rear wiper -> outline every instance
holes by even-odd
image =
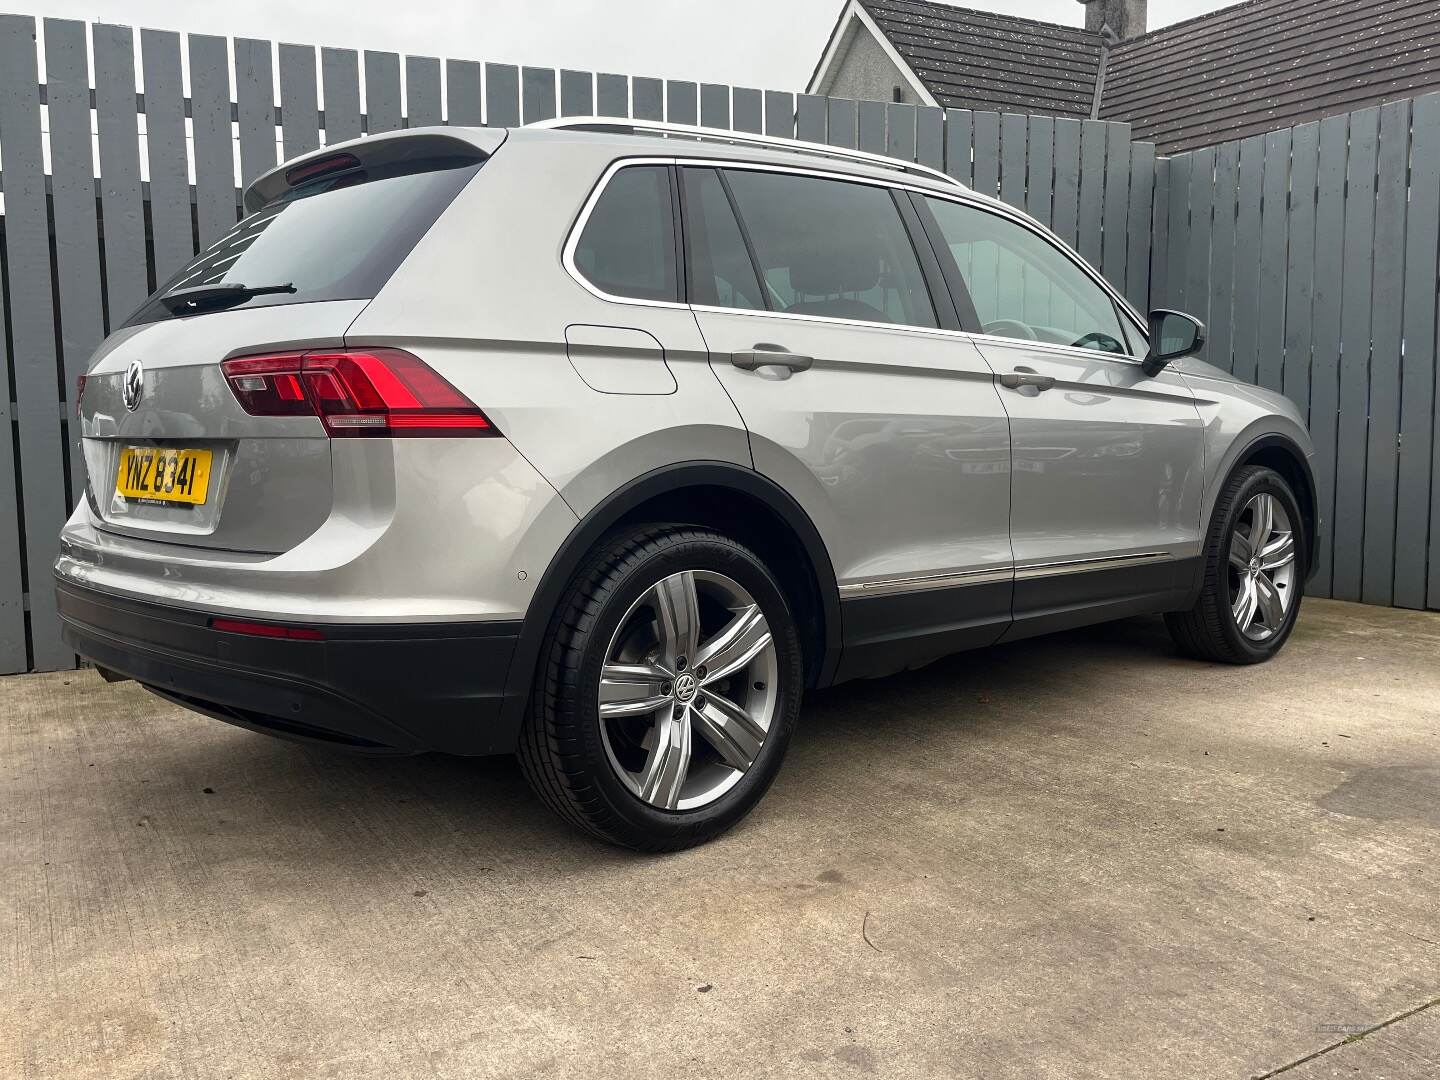
[[[160,296],[159,301],[173,314],[185,314],[242,303],[256,296],[283,293],[293,293],[297,291],[293,283],[264,286],[249,286],[239,283],[214,283],[177,289]]]

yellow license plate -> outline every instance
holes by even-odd
[[[206,449],[178,449],[143,447],[124,447],[120,455],[117,478],[117,492],[126,498],[149,502],[200,505],[207,501],[213,452]]]

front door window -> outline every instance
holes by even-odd
[[[973,301],[981,330],[988,335],[1127,355],[1131,352],[1116,307],[1108,294],[1068,256],[1038,234],[1005,217],[948,200],[931,198],[927,200]]]

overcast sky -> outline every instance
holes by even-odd
[[[410,0],[248,0],[244,3],[201,0],[12,0],[11,11],[166,29],[448,57],[661,76],[778,89],[803,89],[843,5],[844,0]],[[1079,0],[967,0],[962,6],[1081,26],[1084,12]],[[1150,0],[1151,29],[1229,5],[1235,0]]]

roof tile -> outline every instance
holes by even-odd
[[[1022,94],[1005,85],[1017,66],[1042,83],[1048,111],[1061,116],[1088,117],[1091,113],[1099,67],[1100,37],[1079,29],[1029,19],[959,8],[926,0],[861,0],[862,5],[941,105],[959,108],[1001,109],[1035,105],[1035,90]]]
[[[1135,138],[1155,141],[1163,153],[1188,150],[1440,88],[1440,2],[1428,0],[1247,0],[1121,43],[1109,51],[1100,117],[1133,123]],[[922,0],[858,0],[941,106],[1090,117],[1100,70],[1101,38],[1082,29]]]

